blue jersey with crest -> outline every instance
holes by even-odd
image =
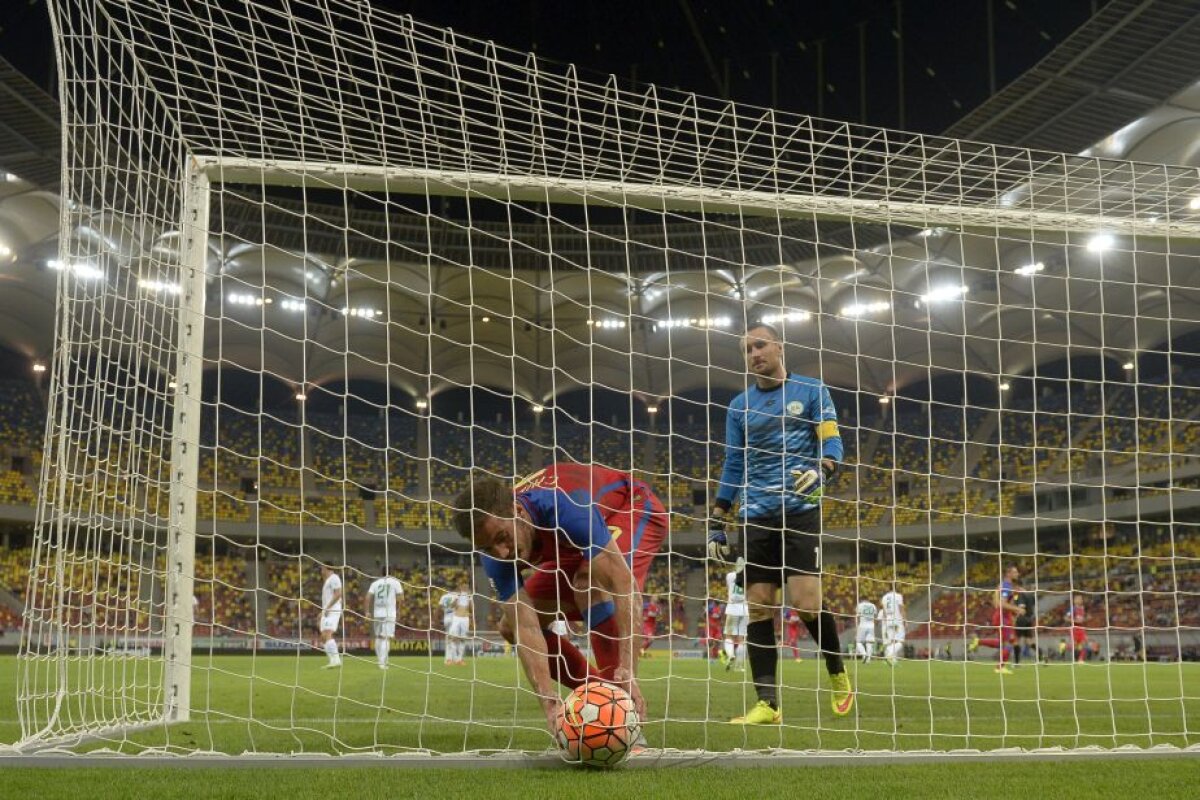
[[[732,401],[727,414],[725,460],[717,499],[731,505],[741,496],[740,516],[744,519],[773,518],[785,513],[796,513],[816,508],[815,504],[804,502],[793,491],[793,471],[819,470],[822,457],[839,461],[844,453],[836,422],[837,413],[827,388],[820,380],[790,373],[780,386],[765,390],[754,384]]]

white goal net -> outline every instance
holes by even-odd
[[[143,752],[461,754],[544,751],[553,744],[533,692],[499,629],[500,610],[471,546],[452,529],[453,500],[477,474],[513,481],[556,461],[607,465],[648,483],[670,513],[670,531],[650,565],[631,627],[647,639],[638,667],[650,754],[1196,747],[1200,729],[1200,501],[1200,171],[1040,152],[863,127],[603,80],[374,8],[361,0],[54,0],[65,141],[56,352],[18,677],[22,744]],[[849,716],[832,714],[825,665],[785,596],[769,611],[778,628],[780,725],[729,725],[757,700],[736,632],[724,633],[725,573],[704,558],[709,512],[725,460],[727,408],[750,383],[741,333],[760,320],[779,329],[788,368],[828,386],[846,454],[823,499],[822,598],[835,618],[857,700]],[[370,585],[389,573],[401,586],[394,637],[375,650]],[[903,595],[902,624],[866,635],[859,603]],[[1006,575],[1025,614],[997,631],[991,612]],[[340,616],[323,590],[340,582]],[[591,656],[587,629],[570,635]]]

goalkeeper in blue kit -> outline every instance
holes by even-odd
[[[742,554],[745,565],[739,576],[745,586],[749,612],[746,641],[758,702],[746,715],[732,721],[748,724],[778,724],[782,719],[778,698],[778,651],[773,617],[780,587],[786,592],[786,605],[796,608],[825,659],[831,682],[831,706],[837,716],[849,714],[855,697],[843,662],[836,623],[830,611],[823,608],[821,584],[821,497],[843,454],[836,413],[827,387],[819,380],[787,372],[783,362],[783,347],[778,331],[769,324],[753,323],[743,338],[748,373],[754,376],[754,383],[732,401],[727,414],[725,460],[708,535],[708,557],[730,562],[734,554],[729,541],[730,509],[741,499],[736,521],[742,525]]]

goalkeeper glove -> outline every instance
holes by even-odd
[[[719,518],[710,519],[709,528],[707,550],[708,557],[713,560],[724,563],[728,563],[732,554],[732,548],[728,541],[725,522]]]
[[[824,484],[832,475],[834,471],[822,462],[819,469],[795,470],[791,472],[793,480],[793,490],[802,502],[813,505],[817,505],[823,495]]]

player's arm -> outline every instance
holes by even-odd
[[[995,604],[997,608],[1016,614],[1023,613],[1024,608],[1011,602],[1003,596],[1003,589],[999,586],[995,592]]]
[[[501,602],[502,613],[514,635],[514,645],[523,669],[543,709],[549,728],[553,733],[560,702],[550,674],[546,645],[537,613],[527,595],[521,589],[509,599]]]
[[[825,484],[833,478],[844,455],[844,448],[837,422],[837,412],[827,388],[822,384],[818,392],[820,409],[816,419],[812,424],[814,435],[818,442],[820,450],[820,472],[814,469],[792,471],[794,493],[800,496],[803,501],[816,504],[823,496]]]
[[[645,714],[645,702],[636,681],[637,658],[635,637],[632,627],[633,616],[632,599],[636,589],[631,571],[615,541],[610,539],[601,550],[592,554],[590,567],[591,581],[612,595],[619,647],[619,666],[613,677],[618,684],[627,684],[629,692],[640,714]]]
[[[713,514],[720,517],[724,516],[736,501],[745,481],[745,434],[743,420],[744,416],[740,411],[731,408],[727,413],[724,462],[716,499],[714,503]]]
[[[708,556],[718,561],[729,561],[732,554],[732,548],[729,544],[726,528],[726,516],[741,491],[745,480],[745,434],[742,414],[731,408],[727,413],[725,458],[717,494],[711,511],[708,535]]]

